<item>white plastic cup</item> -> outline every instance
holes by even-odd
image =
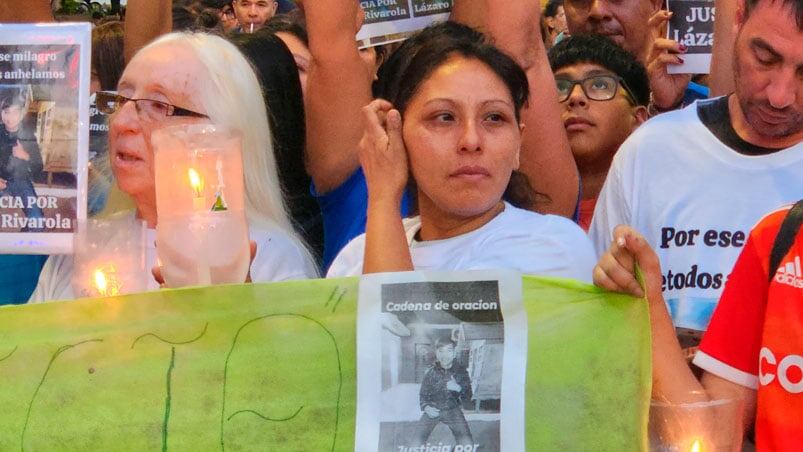
[[[650,406],[649,429],[649,446],[651,452],[741,452],[743,434],[742,421],[743,401],[739,399],[716,399],[706,401],[683,403],[671,403],[653,400]],[[694,396],[686,400],[695,400]]]
[[[146,267],[146,226],[144,221],[136,219],[131,215],[122,215],[106,219],[90,219],[79,222],[74,237],[74,269],[71,282],[75,298],[115,296],[147,291],[147,283],[150,277],[150,269]]]
[[[242,141],[240,132],[207,124],[172,126],[155,131],[152,136],[155,158],[155,173],[157,212],[157,251],[162,267],[162,275],[168,287],[177,287],[244,282],[249,269],[250,257],[248,230],[245,212],[244,180],[242,162]]]

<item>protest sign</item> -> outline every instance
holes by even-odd
[[[357,318],[358,278],[167,290],[130,296],[0,308],[0,406],[0,450],[231,450],[346,451],[355,449]],[[524,277],[522,291],[527,317],[526,385],[524,389],[525,450],[637,450],[646,448],[646,425],[650,391],[649,325],[647,303],[571,281]]]
[[[91,24],[31,25],[0,24],[0,108],[3,112],[0,127],[0,252],[33,254],[66,253],[71,252],[72,236],[77,220],[86,218],[86,167],[87,161],[90,42]]]
[[[527,321],[521,298],[521,277],[515,273],[485,271],[451,274],[417,273],[369,275],[361,280],[358,317],[358,366],[357,450],[378,450],[384,452],[408,452],[446,445],[453,451],[479,451],[524,450],[524,394],[527,353]]]
[[[680,65],[668,65],[668,73],[709,74],[714,35],[714,27],[715,13],[714,0],[667,0],[669,10],[673,12],[668,28],[668,38],[686,46],[688,50],[682,56],[684,63]]]
[[[435,22],[447,20],[452,9],[452,0],[361,0],[360,5],[365,13],[365,23],[356,36],[360,47],[369,47],[404,40],[413,33]]]
[[[94,94],[90,96],[89,119],[88,171],[87,178],[87,212],[90,217],[99,213],[104,209],[109,191],[113,183],[113,178],[108,157],[108,143],[109,115],[100,112],[97,108]]]

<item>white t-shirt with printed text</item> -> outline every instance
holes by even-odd
[[[527,274],[563,277],[590,282],[595,259],[590,242],[579,226],[567,219],[552,215],[542,215],[514,207],[506,202],[505,210],[485,225],[471,232],[443,240],[419,241],[414,239],[421,226],[420,217],[405,219],[404,226],[415,270],[429,270],[448,271],[490,269],[512,269]],[[353,276],[362,274],[365,244],[365,233],[354,239],[340,252],[331,265],[327,277]]]
[[[643,234],[660,258],[663,274],[663,292],[676,326],[705,331],[725,282],[753,226],[765,213],[803,197],[803,143],[767,155],[751,156],[738,153],[724,144],[699,120],[696,103],[686,108],[658,116],[639,127],[622,145],[615,156],[597,203],[589,234],[599,256],[610,246],[613,229],[620,224],[630,225]]]

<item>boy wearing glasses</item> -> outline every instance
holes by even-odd
[[[590,225],[597,198],[601,190],[615,153],[632,131],[648,118],[647,107],[649,100],[649,82],[644,68],[633,56],[606,37],[597,35],[578,35],[564,39],[549,51],[549,60],[556,79],[558,95],[562,108],[562,118],[581,179],[581,199],[579,209],[579,224],[587,231]]]

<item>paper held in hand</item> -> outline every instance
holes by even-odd
[[[524,451],[524,388],[527,352],[527,319],[522,304],[521,276],[512,272],[493,271],[444,274],[421,272],[367,276],[361,280],[358,307],[358,387],[356,451],[407,452],[431,450],[457,452]]]
[[[86,218],[87,196],[86,192],[89,125],[89,97],[91,24],[0,24],[0,105],[3,111],[0,126],[0,252],[34,254],[62,254],[71,252],[76,223]]]
[[[709,74],[714,36],[714,29],[715,9],[713,0],[667,0],[668,9],[674,13],[669,22],[667,37],[676,41],[686,46],[688,50],[682,56],[684,63],[680,65],[668,65],[668,72],[679,74]]]
[[[360,48],[369,47],[404,40],[413,33],[426,27],[433,23],[447,20],[451,11],[452,5],[452,0],[361,0],[360,4],[365,14],[365,23],[357,35],[358,44]]]

